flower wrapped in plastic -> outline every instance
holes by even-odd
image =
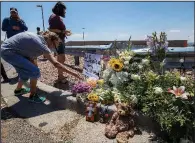
[[[72,88],[72,92],[73,94],[84,93],[89,93],[91,91],[91,87],[88,83],[84,82],[82,82],[75,84]]]

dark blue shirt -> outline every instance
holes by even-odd
[[[7,38],[9,38],[17,34],[28,30],[28,28],[23,20],[21,19],[18,21],[10,17],[9,18],[5,18],[2,23],[2,31],[6,32],[7,36]],[[16,26],[20,27],[20,30],[15,30],[11,27]]]

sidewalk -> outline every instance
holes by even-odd
[[[18,121],[11,121],[15,126],[15,128],[21,127],[20,131],[21,130],[28,130],[25,128],[30,128],[32,127],[47,135],[57,142],[61,142],[70,141],[74,143],[79,143],[77,142],[86,143],[114,143],[117,141],[107,139],[104,135],[104,131],[105,125],[98,122],[92,123],[85,121],[85,117],[83,115],[84,109],[82,105],[79,105],[69,92],[60,90],[43,84],[39,82],[38,85],[38,92],[47,97],[50,102],[49,104],[39,104],[29,103],[25,96],[19,98],[13,95],[13,92],[16,86],[17,81],[16,78],[10,83],[1,83],[1,92],[3,97],[11,111],[15,113],[18,117],[23,118],[27,124],[23,123],[19,118]],[[148,143],[148,137],[151,135],[146,131],[142,131],[142,135],[136,135],[128,141],[134,143]],[[12,78],[16,77],[17,75],[13,69],[12,69],[7,72],[8,76]],[[33,135],[34,134],[29,133],[29,143],[31,138],[39,138],[37,134]],[[13,128],[10,126],[5,124],[4,128]],[[25,133],[26,135],[32,130],[28,129],[30,130]],[[17,136],[23,135],[19,132]],[[15,134],[15,130],[11,133]],[[37,142],[42,142],[42,141],[37,140]],[[11,134],[10,132],[7,133]],[[44,142],[48,141],[43,141]]]

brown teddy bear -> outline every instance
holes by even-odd
[[[134,131],[135,127],[133,118],[135,113],[133,110],[131,105],[124,103],[115,103],[117,110],[113,115],[109,123],[107,125],[106,123],[105,134],[106,137],[111,139],[116,138],[117,142],[120,143],[127,143],[129,138],[134,136]]]

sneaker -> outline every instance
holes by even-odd
[[[44,97],[40,97],[36,94],[34,95],[29,97],[29,101],[31,102],[38,103],[42,103],[46,101],[46,98]]]
[[[17,97],[18,96],[25,94],[30,92],[30,88],[22,88],[18,90],[15,90],[14,92]]]

